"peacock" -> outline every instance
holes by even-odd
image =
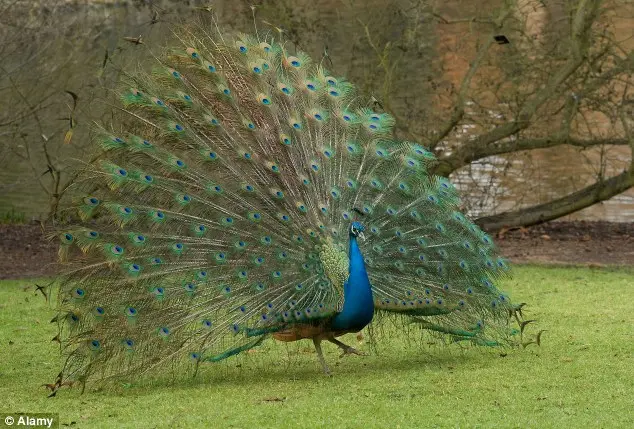
[[[320,345],[324,340],[336,344],[345,355],[362,353],[337,339],[384,317],[395,317],[449,340],[486,346],[513,343],[511,321],[519,308],[495,284],[510,271],[506,261],[497,255],[492,238],[459,211],[459,195],[448,179],[428,173],[436,157],[419,143],[394,138],[394,118],[363,98],[350,82],[329,72],[303,52],[292,51],[279,35],[224,33],[214,25],[190,25],[175,29],[175,43],[157,58],[152,70],[126,76],[119,92],[124,119],[109,128],[97,128],[94,139],[98,154],[78,172],[62,214],[73,221],[58,226],[53,235],[59,238],[61,268],[56,318],[64,363],[56,385],[129,379],[150,375],[167,366],[197,370],[201,363],[214,363],[259,346],[267,337],[286,342],[312,339],[323,372],[331,374]]]

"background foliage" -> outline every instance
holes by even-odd
[[[424,0],[350,0],[219,2],[53,0],[45,3],[15,0],[0,5],[0,96],[5,100],[0,111],[0,213],[17,212],[29,218],[45,218],[56,211],[60,197],[73,177],[70,166],[90,158],[90,125],[95,121],[109,126],[116,101],[116,84],[122,72],[140,67],[170,36],[169,26],[213,9],[224,29],[278,35],[279,28],[290,49],[302,49],[339,75],[345,75],[359,86],[378,110],[386,110],[398,118],[398,137],[420,141],[433,149],[439,158],[436,173],[449,176],[463,188],[465,208],[487,229],[531,224],[554,219],[620,194],[634,185],[633,137],[634,99],[632,92],[634,5],[625,0],[497,0],[488,2]],[[634,219],[634,202],[631,192],[606,205],[617,209],[617,220]],[[596,210],[587,214],[605,217],[607,213]]]

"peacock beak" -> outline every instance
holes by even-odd
[[[364,233],[360,231],[358,234],[358,237],[362,239],[364,241],[365,241],[365,237]]]

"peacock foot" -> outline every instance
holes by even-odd
[[[330,342],[338,346],[343,352],[341,356],[339,357],[342,357],[346,355],[353,354],[364,356],[367,355],[367,354],[356,349],[338,340],[333,337],[326,339]]]
[[[363,356],[367,356],[367,353],[360,351],[350,346],[345,346],[347,347],[341,347],[343,351],[343,352],[340,357],[343,357],[347,355],[352,354]]]

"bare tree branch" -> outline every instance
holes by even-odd
[[[489,132],[480,135],[471,141],[465,143],[448,155],[439,157],[439,163],[434,169],[435,174],[445,176],[477,159],[487,156],[489,145],[517,134],[532,125],[531,121],[541,107],[560,92],[565,81],[571,76],[584,64],[590,45],[588,41],[588,33],[596,17],[599,2],[590,0],[581,0],[577,9],[573,25],[573,30],[571,55],[567,62],[555,72],[547,82],[530,98],[522,105],[515,119],[497,127]],[[491,154],[495,154],[496,150],[491,148]]]
[[[523,139],[498,141],[479,151],[474,152],[472,161],[495,155],[506,154],[520,151],[550,148],[563,145],[568,145],[576,147],[587,148],[605,145],[613,145],[617,146],[630,145],[630,140],[623,138],[603,138],[589,139],[567,138],[559,138],[555,136],[551,138],[527,138]]]
[[[505,227],[528,226],[535,225],[559,218],[570,213],[583,209],[597,203],[611,198],[625,191],[634,186],[634,170],[628,170],[607,180],[599,182],[558,199],[542,204],[515,211],[506,212],[501,214],[478,218],[476,222],[479,226],[488,231],[495,231]]]
[[[435,134],[428,144],[429,148],[434,151],[438,144],[450,134],[464,117],[467,94],[470,89],[473,78],[480,67],[490,48],[494,42],[494,36],[503,25],[511,11],[508,5],[500,10],[498,18],[494,21],[495,27],[486,39],[484,45],[480,48],[476,57],[471,63],[467,72],[463,78],[449,119]]]

